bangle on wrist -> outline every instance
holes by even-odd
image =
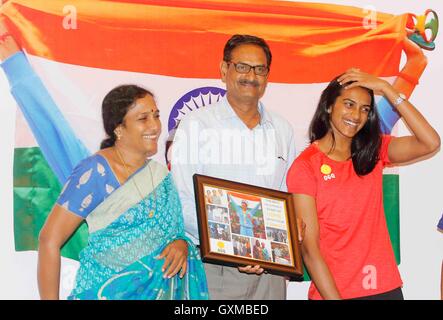
[[[405,95],[403,93],[399,93],[397,98],[394,100],[393,104],[396,108],[397,107],[407,99]]]

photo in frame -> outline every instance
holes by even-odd
[[[288,276],[296,280],[302,278],[303,274],[301,251],[298,241],[298,233],[292,194],[284,192],[197,174],[193,176],[200,240],[200,249],[203,262],[229,266],[259,265],[270,273]]]

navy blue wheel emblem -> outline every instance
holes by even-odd
[[[221,88],[215,87],[201,87],[193,90],[189,92],[184,95],[177,101],[173,107],[169,116],[168,125],[168,131],[175,129],[182,118],[187,114],[192,111],[209,105],[218,102],[226,94],[226,90]]]

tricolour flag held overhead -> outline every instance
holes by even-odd
[[[105,1],[83,0],[10,0],[1,6],[0,13],[6,17],[9,29],[26,52],[27,58],[75,135],[83,144],[87,150],[83,156],[95,152],[104,136],[100,116],[101,100],[108,91],[119,84],[134,83],[148,88],[154,92],[161,115],[163,130],[160,145],[181,118],[194,109],[204,107],[224,95],[224,86],[220,80],[219,67],[225,42],[234,34],[252,34],[264,38],[271,47],[273,58],[267,91],[262,100],[266,107],[282,115],[291,122],[295,129],[297,149],[300,153],[307,145],[307,129],[321,92],[329,81],[349,68],[354,67],[392,80],[398,72],[408,14],[397,16],[378,12],[373,16],[361,8],[315,3],[245,0],[173,1],[109,0]],[[14,221],[16,250],[36,250],[39,231],[74,163],[59,167],[64,155],[51,155],[50,144],[46,149],[38,147],[48,138],[44,132],[37,136],[30,128],[29,121],[18,111],[14,168]],[[393,173],[384,175],[385,209],[392,242],[399,263],[398,186],[398,174]],[[87,240],[87,228],[82,226],[63,248],[62,254],[75,259]],[[157,157],[162,162],[164,148],[160,148]]]

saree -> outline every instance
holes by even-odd
[[[86,217],[90,235],[87,247],[80,252],[80,265],[76,278],[74,288],[68,298],[70,300],[152,300],[209,299],[205,274],[198,250],[184,234],[184,224],[179,197],[171,176],[164,166],[152,160],[131,177],[126,182],[113,192]],[[162,269],[164,259],[156,259],[168,244],[177,239],[185,240],[188,245],[187,271],[183,278],[179,278],[179,273],[170,279],[164,279]]]

